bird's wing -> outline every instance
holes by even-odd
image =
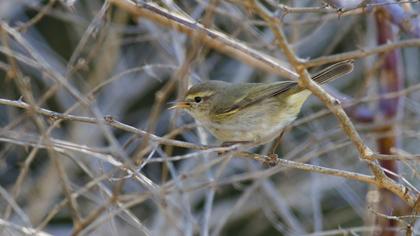
[[[255,85],[253,87],[252,92],[244,93],[232,104],[227,104],[223,106],[223,102],[220,102],[218,109],[213,113],[217,116],[223,116],[233,114],[242,109],[249,106],[254,104],[267,98],[275,96],[287,91],[292,87],[296,86],[296,82],[288,81],[284,81],[280,82],[270,83]],[[241,92],[239,91],[236,93],[238,94]]]

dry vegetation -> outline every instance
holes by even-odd
[[[2,0],[0,7],[0,235],[366,235],[419,235],[420,185],[418,169],[420,148],[420,1],[372,0],[184,0],[180,1],[84,0]],[[190,117],[182,112],[168,110],[168,102],[180,99],[189,85],[208,79],[236,82],[265,82],[283,79],[297,80],[314,94],[305,105],[299,117],[281,139],[277,161],[266,156],[272,144],[244,151],[239,144],[224,148]],[[355,70],[344,78],[322,88],[310,80],[308,73],[341,60],[354,60]]]

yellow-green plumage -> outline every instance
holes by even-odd
[[[195,85],[189,89],[185,98],[184,102],[188,104],[187,111],[204,126],[218,139],[224,142],[251,142],[256,144],[260,144],[268,142],[278,136],[282,129],[293,121],[297,116],[303,104],[311,93],[298,86],[296,82],[288,81],[268,83],[244,83],[234,84],[221,81],[209,81]],[[313,80],[321,84],[328,82],[351,71],[353,67],[350,62],[340,62],[325,69],[313,76]]]

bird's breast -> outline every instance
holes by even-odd
[[[264,105],[260,104],[254,105],[243,109],[232,115],[221,120],[209,122],[208,130],[218,139],[225,142],[229,142],[242,141],[260,143],[265,143],[270,141],[280,134],[281,130],[295,119],[297,114],[293,108],[291,111],[287,104],[281,103],[275,100],[268,100]]]

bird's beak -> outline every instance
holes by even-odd
[[[183,109],[188,108],[190,107],[190,103],[188,102],[183,101],[179,102],[170,102],[173,104],[175,104],[167,109]]]

